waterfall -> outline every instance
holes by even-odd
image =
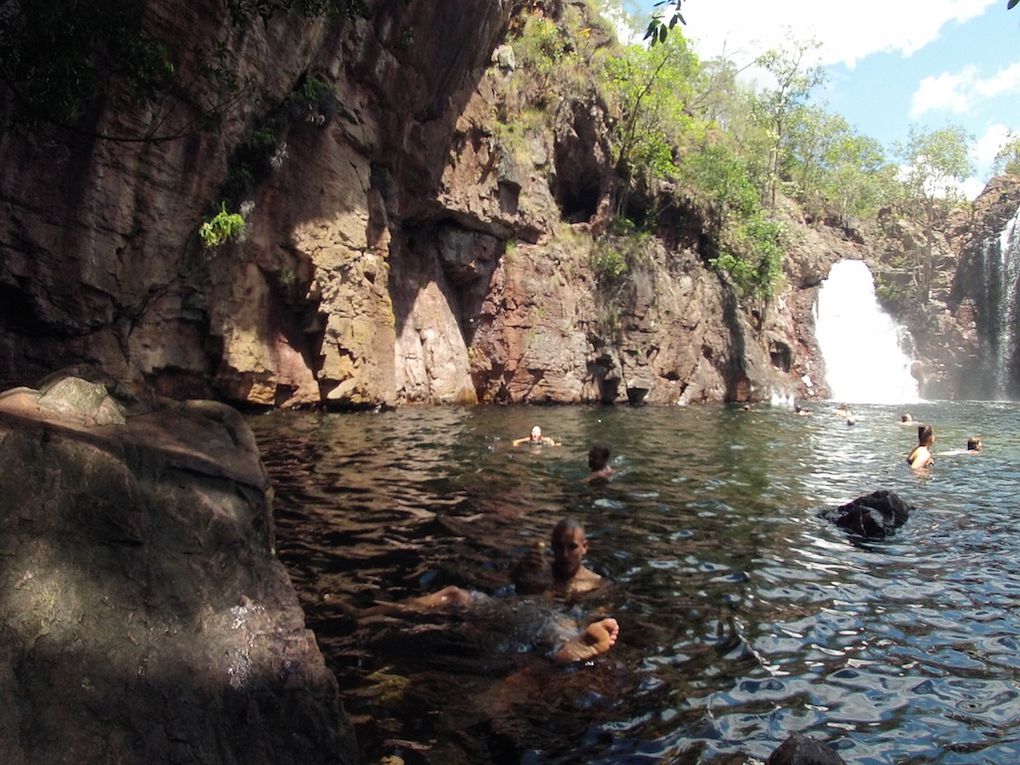
[[[910,361],[901,348],[901,331],[889,315],[882,310],[875,295],[873,277],[863,261],[843,260],[833,266],[827,279],[822,282],[815,307],[816,335],[826,367],[826,378],[833,399],[848,403],[905,403],[919,400],[917,382],[910,373]]]
[[[1020,208],[1003,229],[998,238],[986,240],[983,251],[982,278],[984,284],[987,315],[982,323],[986,328],[994,373],[995,395],[999,398],[1015,398],[1020,384],[1016,368],[1020,361],[1016,352],[1016,326],[1018,311],[1016,304],[1017,284],[1020,279]]]

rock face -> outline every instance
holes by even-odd
[[[452,5],[415,0],[404,3],[370,2],[367,17],[341,27],[279,15],[238,32],[212,3],[201,3],[187,15],[155,2],[149,22],[168,40],[187,39],[199,47],[226,35],[237,55],[237,71],[260,97],[240,100],[239,110],[218,133],[197,133],[161,144],[124,144],[52,132],[0,138],[4,206],[0,215],[0,385],[25,385],[71,362],[95,363],[131,390],[272,406],[498,401],[625,401],[676,402],[763,398],[778,389],[807,396],[824,390],[812,350],[810,306],[820,272],[791,256],[786,290],[761,314],[741,305],[705,264],[697,216],[687,211],[665,225],[678,234],[676,246],[652,239],[624,295],[597,283],[590,263],[603,233],[591,224],[603,215],[611,163],[605,110],[599,104],[567,101],[554,106],[553,130],[531,132],[520,146],[493,132],[494,115],[519,80],[511,46],[501,46],[513,9],[509,0],[468,0]],[[244,194],[244,240],[210,251],[201,249],[195,233],[236,171],[238,151],[311,78],[328,84],[336,98],[329,109],[309,103],[276,129],[272,171]],[[142,129],[145,114],[108,111],[97,115],[96,134]],[[554,17],[572,4],[550,1],[543,10]],[[182,50],[181,76],[199,65]]]
[[[606,228],[612,162],[607,109],[592,94],[545,104],[548,120],[515,133],[499,120],[515,110],[514,94],[530,86],[505,38],[516,6],[508,0],[369,2],[365,17],[342,25],[282,15],[237,30],[219,3],[196,2],[187,14],[160,0],[147,5],[147,21],[161,39],[190,41],[177,66],[185,82],[200,66],[189,51],[226,39],[236,55],[235,74],[248,85],[221,129],[159,143],[120,143],[53,131],[0,136],[0,248],[0,386],[27,385],[70,362],[94,363],[132,390],[267,406],[327,405],[349,407],[412,403],[590,401],[677,403],[827,395],[810,312],[818,285],[836,259],[880,260],[857,232],[803,219],[794,207],[783,211],[791,233],[782,288],[768,305],[741,302],[708,265],[713,250],[697,210],[674,207],[654,220],[655,235],[627,255],[631,267],[625,284],[604,280],[593,263],[622,245]],[[246,182],[234,201],[247,218],[243,240],[205,251],[195,232],[244,173],[238,159],[269,126],[274,149],[258,182]],[[94,134],[139,133],[165,103],[144,111],[105,109],[95,117]],[[586,11],[581,3],[547,0],[533,9],[553,19]],[[300,100],[310,81],[328,86],[329,99]]]
[[[834,510],[823,511],[822,516],[836,525],[861,537],[869,539],[882,539],[891,534],[905,522],[913,508],[902,500],[896,493],[886,490],[878,490],[869,495],[860,497]]]
[[[267,482],[251,432],[238,413],[219,403],[197,402],[128,411],[99,384],[65,377],[39,391],[23,388],[0,395],[0,583],[0,689],[7,701],[0,712],[0,734],[6,763],[110,762],[249,763],[353,763],[356,750],[341,709],[335,677],[326,668],[282,566],[274,557]]]

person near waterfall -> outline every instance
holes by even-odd
[[[935,440],[933,429],[929,423],[918,427],[918,445],[911,450],[907,457],[907,461],[911,468],[915,470],[919,470],[928,467],[934,463],[932,452],[932,448]]]

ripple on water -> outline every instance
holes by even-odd
[[[903,458],[917,435],[897,425],[898,407],[854,407],[859,423],[832,442],[834,420],[823,405],[808,419],[766,409],[745,414],[729,408],[597,409],[452,408],[341,415],[281,413],[251,419],[275,488],[278,549],[357,725],[364,760],[372,762],[401,742],[408,762],[652,763],[733,761],[739,755],[764,759],[790,731],[808,732],[834,744],[848,763],[940,762],[970,765],[1020,762],[1020,634],[1017,485],[1020,480],[1020,413],[1014,405],[923,403],[910,408],[915,418],[934,421],[941,444],[962,444],[971,432],[980,432],[987,448],[981,456],[939,456],[929,476],[912,475]],[[383,605],[452,584],[498,593],[512,562],[564,514],[578,515],[589,527],[591,561],[616,583],[588,605],[620,620],[621,640],[606,658],[569,671],[552,667],[522,638],[467,613],[388,613]],[[894,489],[916,507],[908,523],[889,541],[861,544],[819,518],[817,513],[879,488]],[[595,440],[611,444],[616,472],[610,482],[584,485],[586,449]],[[508,442],[538,422],[565,445],[556,449],[514,450]]]

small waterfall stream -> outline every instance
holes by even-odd
[[[1020,360],[1016,351],[1016,324],[1019,317],[1016,303],[1018,282],[1020,274],[1020,208],[997,237],[986,240],[983,251],[982,276],[984,284],[988,316],[984,324],[989,335],[985,339],[990,347],[994,373],[994,393],[997,398],[1014,398],[1020,385],[1020,374],[1016,371]]]
[[[910,360],[902,350],[901,339],[903,332],[878,304],[871,272],[863,261],[843,260],[833,266],[827,279],[822,282],[815,307],[816,334],[826,367],[826,378],[833,400],[849,403],[902,403],[919,401],[917,382],[910,373]]]

